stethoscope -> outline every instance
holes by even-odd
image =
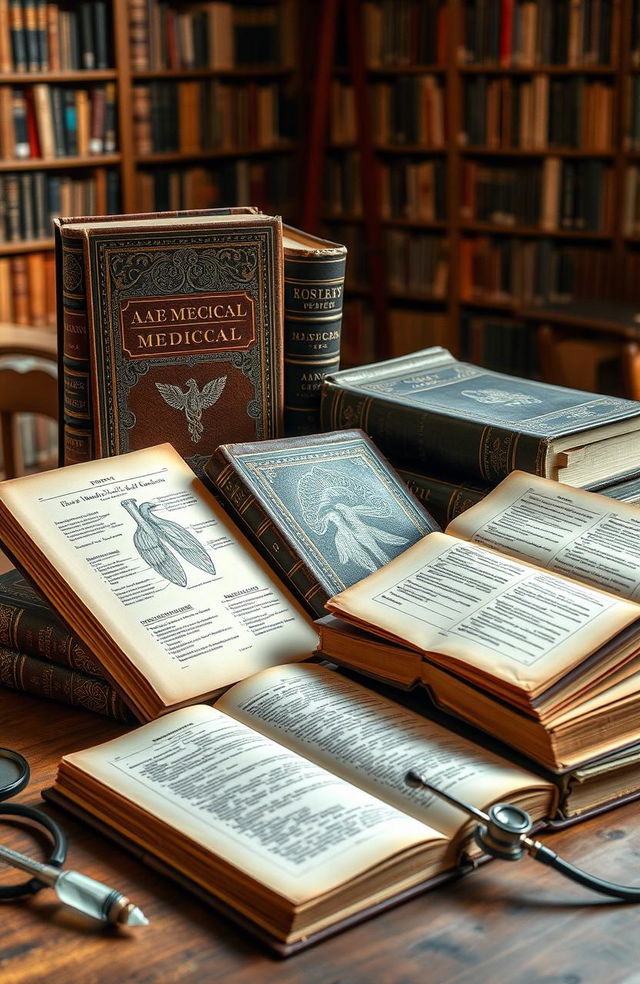
[[[26,820],[32,825],[43,831],[50,845],[50,851],[45,864],[56,869],[61,869],[66,857],[68,844],[66,835],[58,823],[42,810],[21,804],[10,804],[5,801],[20,793],[28,784],[30,777],[30,770],[27,760],[18,752],[5,748],[0,748],[0,816],[11,816]],[[24,898],[35,894],[45,887],[45,883],[34,876],[14,884],[0,886],[0,900],[10,900]]]
[[[623,901],[640,902],[640,888],[622,886],[599,878],[586,872],[560,857],[550,848],[529,836],[534,825],[528,812],[516,805],[508,803],[496,803],[486,813],[434,785],[417,770],[412,769],[405,776],[405,783],[412,788],[425,788],[468,815],[479,821],[473,831],[474,839],[485,855],[508,861],[518,861],[528,854],[536,860],[558,871],[567,878],[580,884],[587,888]]]
[[[18,752],[0,746],[0,817],[9,816],[24,820],[44,833],[50,845],[50,852],[45,862],[39,862],[0,844],[0,861],[29,873],[32,877],[9,885],[0,885],[0,902],[27,898],[48,887],[54,889],[60,901],[105,924],[133,926],[147,925],[148,921],[139,908],[120,892],[79,872],[62,868],[67,852],[67,837],[58,823],[41,809],[21,804],[10,804],[6,801],[23,790],[29,782],[30,770],[27,760]]]

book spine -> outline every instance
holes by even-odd
[[[546,441],[542,438],[518,433],[511,429],[484,425],[480,422],[444,414],[378,397],[374,398],[353,387],[326,378],[322,386],[320,421],[322,430],[334,430],[358,427],[370,436],[384,454],[396,461],[419,467],[425,462],[435,473],[496,484],[516,468],[546,477]]]
[[[206,464],[203,478],[215,494],[222,497],[226,508],[267,560],[307,610],[315,617],[326,616],[325,603],[330,593],[320,585],[316,577],[303,562],[278,529],[275,523],[238,474],[222,450],[218,449]]]
[[[87,303],[82,239],[68,234],[63,227],[60,231],[60,266],[62,281],[62,404],[63,439],[61,449],[62,463],[67,464],[90,460],[93,456],[93,441],[91,429],[91,416],[89,370],[89,342],[87,318]]]
[[[131,713],[113,688],[106,681],[53,664],[42,661],[28,655],[0,647],[0,684],[11,689],[80,708],[128,723],[134,720]]]
[[[471,487],[463,483],[457,484],[436,477],[407,470],[400,467],[396,470],[410,490],[429,511],[435,519],[443,528],[458,515],[479,502],[487,495],[491,488],[482,489]]]
[[[68,630],[52,611],[48,612],[36,603],[32,604],[22,595],[14,600],[3,593],[0,597],[0,647],[4,647],[44,661],[52,663],[93,676],[102,677],[103,673],[99,662],[95,657],[75,635]]]
[[[285,436],[294,436],[317,432],[319,428],[320,390],[325,375],[339,370],[341,333],[346,259],[346,250],[337,256],[320,252],[291,256],[285,250],[284,267],[284,308]]]

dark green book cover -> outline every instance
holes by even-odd
[[[205,466],[205,476],[226,507],[309,611],[316,615],[325,615],[324,602],[331,596],[373,572],[427,534],[439,528],[427,510],[415,498],[363,431],[353,430],[254,443],[222,445]]]

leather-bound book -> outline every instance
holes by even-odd
[[[406,356],[332,374],[322,384],[321,425],[324,430],[361,427],[397,465],[471,483],[495,484],[517,469],[579,487],[595,488],[612,483],[637,468],[637,447],[640,424],[640,402],[576,390],[503,374],[457,360],[445,348],[433,347]]]
[[[315,433],[319,430],[320,390],[323,377],[340,369],[340,348],[345,272],[347,253],[346,246],[322,239],[286,225],[284,231],[284,331],[285,399],[284,423],[286,436]]]
[[[359,429],[262,442],[220,446],[204,467],[204,476],[230,513],[309,612],[319,617],[325,614],[324,602],[332,595],[378,569],[427,534],[439,528],[427,510],[416,499],[367,436]]]
[[[58,221],[56,230],[59,289],[59,327],[62,357],[63,459],[65,464],[122,453],[169,440],[197,472],[220,442],[267,439],[282,434],[283,400],[282,343],[282,220],[242,208],[205,211]]]

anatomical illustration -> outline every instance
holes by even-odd
[[[137,524],[133,537],[134,546],[143,561],[151,567],[165,579],[183,587],[187,585],[186,573],[176,553],[190,564],[211,575],[215,575],[216,569],[208,554],[194,536],[186,529],[178,523],[156,516],[153,511],[158,505],[147,502],[137,503],[135,499],[124,499],[121,504]]]
[[[407,539],[380,528],[367,520],[388,518],[391,514],[391,508],[385,500],[375,494],[364,484],[351,477],[320,466],[314,466],[298,480],[297,491],[304,518],[314,532],[319,535],[333,535],[338,558],[343,565],[353,563],[372,573],[391,559],[380,544],[403,545]]]

